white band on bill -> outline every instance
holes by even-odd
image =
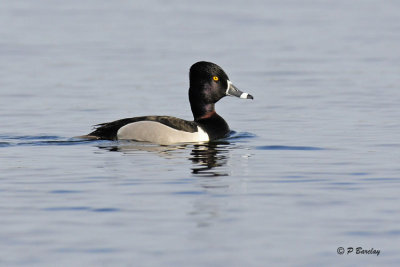
[[[242,93],[240,96],[240,98],[247,99],[248,93]]]

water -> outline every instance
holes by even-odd
[[[0,6],[0,266],[308,266],[399,265],[400,215],[399,205],[400,169],[399,79],[400,5],[397,1],[231,1],[214,2],[148,1],[138,3],[131,1],[5,1]],[[90,125],[127,117],[145,115],[171,115],[191,120],[187,95],[189,66],[199,60],[209,60],[222,66],[236,86],[254,96],[254,101],[226,98],[217,103],[217,110],[235,131],[230,138],[212,144],[161,146],[133,142],[81,141],[72,138],[92,131]],[[379,256],[356,254],[356,247],[380,250]],[[338,247],[345,247],[345,256],[337,253]],[[347,255],[347,247],[353,247],[354,251]]]

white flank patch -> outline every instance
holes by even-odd
[[[149,142],[163,145],[167,145],[177,143],[200,142],[204,142],[209,141],[209,137],[207,133],[202,129],[198,126],[198,132],[193,133],[177,130],[158,122],[150,121],[140,121],[138,122],[130,123],[120,128],[117,133],[117,138],[121,140],[132,140]]]
[[[199,142],[205,142],[209,141],[209,137],[207,133],[200,127],[198,125],[198,134]]]

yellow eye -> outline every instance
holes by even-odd
[[[214,76],[213,79],[214,81],[218,81],[220,79],[216,76]]]

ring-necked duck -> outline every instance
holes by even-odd
[[[194,117],[194,121],[188,121],[174,117],[168,116],[143,116],[123,119],[97,125],[95,130],[89,134],[81,137],[92,139],[121,140],[128,140],[145,141],[165,145],[176,143],[197,142],[205,142],[223,138],[228,135],[230,130],[228,125],[223,118],[216,113],[214,104],[226,95],[234,96],[246,99],[254,99],[250,94],[242,92],[232,84],[227,75],[219,66],[213,63],[201,61],[192,65],[190,69],[190,78],[189,99],[192,111]]]

